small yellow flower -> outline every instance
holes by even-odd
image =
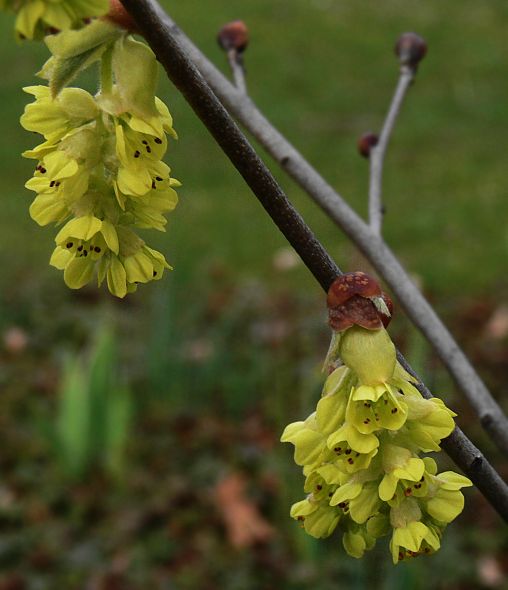
[[[440,547],[440,538],[437,527],[428,526],[421,522],[417,521],[413,521],[403,527],[395,528],[390,543],[390,548],[392,555],[393,563],[396,564],[404,559],[417,556],[421,554],[429,554],[437,551]]]
[[[419,482],[424,474],[425,468],[425,464],[423,460],[414,456],[412,452],[407,449],[390,444],[385,444],[382,448],[382,464],[384,472],[384,476],[379,486],[379,496],[384,501],[389,501],[394,497],[399,481],[402,480],[414,482]]]
[[[330,505],[335,506],[343,507],[347,505],[351,519],[358,524],[363,524],[371,517],[377,513],[382,503],[379,497],[378,492],[377,475],[371,473],[367,470],[362,471],[350,476],[349,481],[338,487],[330,500]]]
[[[320,465],[323,461],[323,455],[332,456],[326,445],[326,436],[318,430],[314,413],[307,420],[289,424],[285,429],[281,437],[281,442],[290,442],[295,446],[294,459],[297,465],[313,467]]]
[[[464,499],[463,495],[459,490],[463,487],[469,487],[473,483],[467,478],[451,471],[447,471],[434,476],[429,474],[429,488],[427,494],[422,503],[425,511],[433,518],[440,523],[450,523],[462,512],[464,505]]]
[[[316,538],[325,538],[331,535],[337,526],[342,513],[341,510],[330,506],[325,502],[315,501],[311,498],[297,503],[292,506],[290,513],[291,517],[302,522],[304,528],[307,533]]]

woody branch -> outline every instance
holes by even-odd
[[[260,202],[323,288],[327,290],[333,280],[341,271],[334,262],[293,207],[282,190],[205,80],[202,74],[187,55],[186,47],[182,46],[180,31],[154,0],[122,0],[123,4],[135,20],[140,30],[165,68],[169,77],[182,94],[244,179]],[[469,476],[499,514],[508,522],[508,487],[481,453],[458,428],[442,445],[462,470]],[[358,227],[364,235],[369,229],[345,203],[346,216],[358,219],[347,233]],[[420,381],[419,390],[427,397],[431,394]],[[414,375],[413,371],[405,361],[404,366]],[[237,91],[228,83],[232,90],[238,98]]]

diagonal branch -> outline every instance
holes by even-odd
[[[414,78],[415,69],[407,65],[402,65],[400,74],[397,86],[377,144],[370,151],[369,215],[370,226],[373,233],[380,236],[382,227],[383,215],[382,192],[382,178],[385,153],[401,107],[405,96]]]
[[[122,0],[123,4],[134,18],[173,82],[181,92],[255,194],[284,235],[294,247],[323,288],[327,289],[340,270],[312,233],[303,220],[293,207],[271,174],[183,50],[175,33],[174,25],[168,23],[160,6],[152,0]],[[457,427],[454,432],[443,444],[459,467],[468,475],[503,519],[508,521],[508,488],[481,453]],[[420,387],[430,395],[422,383]],[[406,362],[405,367],[414,374]]]
[[[160,7],[155,0],[143,0],[135,11],[132,0],[122,2],[133,15],[141,14],[145,20],[141,26],[147,40],[152,45],[157,34],[159,46],[164,47],[162,37],[171,35],[172,39],[185,52],[218,97],[235,117],[243,124],[278,163],[337,224],[365,256],[397,297],[406,314],[428,340],[478,415],[480,422],[497,446],[508,456],[508,420],[463,352],[431,306],[413,282],[395,255],[381,237],[376,235],[346,202],[285,138],[275,129],[254,104],[250,98],[237,90],[199,50]],[[168,71],[167,56],[156,50],[159,59]]]
[[[470,478],[491,504],[507,523],[508,509],[508,486],[492,467],[480,451],[467,437],[457,425],[451,435],[440,444],[450,457]],[[399,351],[397,351],[397,359],[407,372],[419,380],[416,386],[425,399],[431,399],[433,395]]]

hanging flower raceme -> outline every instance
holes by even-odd
[[[469,479],[450,471],[439,474],[434,459],[419,456],[421,452],[439,451],[441,440],[453,432],[455,415],[439,398],[425,399],[414,385],[418,382],[397,362],[395,347],[385,329],[391,314],[392,304],[373,279],[361,272],[344,275],[335,281],[329,292],[330,324],[335,329],[325,365],[330,371],[315,411],[305,421],[289,424],[280,440],[294,444],[295,462],[303,468],[307,498],[293,505],[290,516],[301,522],[306,532],[315,537],[325,537],[340,529],[344,548],[349,555],[358,558],[374,546],[378,538],[392,532],[390,547],[394,562],[438,551],[444,528],[463,510],[464,500],[460,488],[472,485]]]
[[[15,25],[15,30],[18,37],[22,39],[41,39],[47,34],[82,27],[88,19],[106,14],[109,9],[109,0],[0,0],[0,8],[14,11],[17,15]]]
[[[50,261],[51,265],[64,271],[64,280],[70,288],[79,289],[95,278],[100,286],[105,280],[111,293],[121,298],[136,289],[138,284],[160,279],[165,269],[170,268],[163,255],[145,244],[136,232],[137,228],[165,231],[166,213],[174,209],[178,200],[175,189],[180,183],[171,176],[171,169],[162,160],[167,149],[167,136],[176,138],[171,116],[165,104],[154,95],[157,69],[155,57],[147,46],[123,35],[105,47],[91,47],[102,59],[103,78],[101,90],[95,97],[80,88],[65,88],[53,98],[50,88],[43,86],[28,87],[24,90],[35,97],[35,101],[26,107],[21,123],[25,129],[42,134],[45,141],[23,155],[38,161],[34,174],[25,186],[38,194],[30,207],[31,217],[40,225],[65,223],[55,238],[56,246]],[[56,55],[42,69],[50,77],[62,66],[61,55],[69,53],[68,38],[63,34],[55,37],[50,44]],[[71,42],[75,42],[77,34],[72,32]]]

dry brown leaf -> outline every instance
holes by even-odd
[[[240,549],[249,547],[257,543],[265,543],[274,536],[274,529],[260,514],[256,506],[245,496],[246,481],[240,474],[232,473],[217,483],[215,490],[215,499],[224,521],[230,543],[236,548]]]
[[[492,340],[502,340],[508,336],[508,305],[503,305],[494,310],[485,328],[485,336]]]

